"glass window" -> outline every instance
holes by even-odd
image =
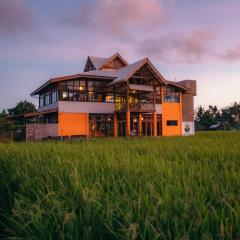
[[[68,98],[68,92],[67,91],[63,91],[62,94],[62,98],[63,100],[67,100]]]
[[[52,92],[52,103],[57,102],[58,98],[58,95],[56,90]]]
[[[40,107],[43,107],[44,105],[44,95],[40,95],[39,104]]]
[[[85,91],[86,89],[86,82],[83,80],[81,80],[79,84],[79,88],[77,88],[81,91]]]
[[[69,95],[69,101],[73,101],[74,96],[74,92],[73,91],[69,91],[68,95],[69,93],[68,97]]]
[[[79,100],[84,102],[85,100],[86,102],[86,93],[85,92],[81,92],[80,90],[79,99]]]
[[[168,120],[167,122],[167,126],[178,126],[178,121],[176,120]]]
[[[73,86],[74,84],[73,83],[75,82],[71,81],[67,81],[67,85],[69,86]]]
[[[105,101],[108,102],[114,102],[114,95],[112,94],[107,94],[105,98]]]
[[[94,101],[94,95],[93,91],[89,91],[88,94],[88,101]]]
[[[167,87],[164,92],[164,101],[167,102],[172,102],[179,103],[180,101],[180,94],[179,90],[169,87]]]
[[[50,103],[50,95],[48,93],[45,97],[45,105],[49,105]]]

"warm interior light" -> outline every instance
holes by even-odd
[[[67,96],[67,92],[63,92],[62,95],[63,98],[66,98]]]
[[[79,89],[81,90],[79,91],[83,90],[83,88],[81,85]]]
[[[142,116],[141,118],[142,122],[144,119]]]

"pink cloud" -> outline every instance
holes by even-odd
[[[26,4],[27,3],[23,0],[1,0],[0,3],[0,33],[4,36],[10,36],[15,35],[19,33],[28,31],[28,30],[32,29],[33,25],[33,15],[31,11]]]
[[[234,48],[228,49],[223,53],[219,54],[219,58],[224,60],[231,61],[239,61],[240,59],[240,45],[239,45]]]
[[[131,31],[131,27],[145,29],[158,26],[166,20],[166,12],[163,7],[159,0],[123,0],[119,1],[113,0],[98,0],[95,2],[89,1],[84,3],[78,11],[74,13],[72,12],[64,13],[66,14],[62,17],[62,21],[69,26],[76,26],[83,29],[92,30],[99,32],[107,33],[119,36],[120,35],[128,35],[128,31]]]
[[[213,54],[210,46],[212,42],[216,37],[216,34],[211,31],[207,30],[198,30],[187,34],[182,33],[180,34],[174,33],[165,35],[161,37],[157,38],[147,39],[139,43],[137,47],[137,51],[141,54],[153,57],[161,61],[170,62],[184,62],[193,63],[198,62],[202,60],[207,56]]]

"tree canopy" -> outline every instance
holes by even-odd
[[[205,111],[204,107],[200,106],[196,109],[196,117],[195,115],[196,122],[195,120],[196,126],[196,130],[207,130],[213,125],[219,125],[219,129],[220,128],[224,130],[228,130],[232,128],[239,128],[240,126],[240,102],[238,103],[236,102],[231,105],[227,107],[222,109],[218,109],[217,106],[214,106],[210,105]]]
[[[12,108],[8,109],[8,111],[9,115],[14,116],[16,116],[30,112],[36,111],[35,105],[32,103],[25,100],[26,101],[22,101],[18,103],[17,104],[14,108]]]
[[[11,131],[15,129],[19,126],[23,126],[24,124],[24,118],[22,115],[29,112],[36,111],[35,105],[33,103],[26,101],[22,101],[18,103],[17,104],[14,108],[11,108],[6,111],[4,108],[3,110],[0,114],[0,134],[5,133],[3,132]]]

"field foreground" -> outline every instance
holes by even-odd
[[[200,133],[193,137],[161,138],[105,139],[96,139],[81,141],[45,143],[30,143],[0,144],[0,237],[31,239],[200,239],[240,239],[240,133],[212,133],[208,133]]]

